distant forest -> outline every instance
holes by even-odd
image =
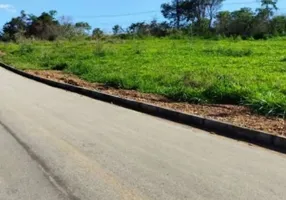
[[[161,4],[161,11],[166,21],[160,22],[154,20],[149,23],[143,22],[132,23],[128,28],[124,29],[119,25],[114,25],[113,29],[113,36],[123,38],[146,37],[151,36],[156,37],[175,36],[173,37],[188,36],[195,36],[207,38],[234,37],[240,37],[243,39],[253,38],[254,39],[266,39],[270,37],[286,35],[286,15],[275,15],[275,11],[279,9],[277,5],[278,0],[260,0],[261,6],[255,10],[245,7],[239,9],[231,12],[221,10],[224,0],[172,0],[172,2]],[[44,12],[39,16],[28,14],[22,10],[20,16],[13,18],[3,26],[0,36],[1,41],[16,41],[20,38],[31,38],[44,40],[69,39],[82,37],[85,38],[102,38],[107,35],[99,28],[93,28],[86,22],[72,22],[69,17],[63,17],[57,18],[57,11]]]

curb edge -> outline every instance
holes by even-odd
[[[62,89],[95,99],[103,101],[108,103],[112,103],[119,106],[137,111],[157,117],[158,117],[182,124],[192,126],[204,130],[214,132],[215,134],[234,139],[239,140],[253,144],[272,150],[277,151],[281,153],[286,153],[286,138],[281,137],[277,136],[264,132],[250,129],[215,120],[206,118],[177,111],[145,103],[123,98],[116,96],[103,93],[98,91],[94,91],[80,87],[75,86],[68,84],[54,81],[30,74],[0,62],[0,66],[10,71],[22,76],[33,80],[53,87]]]

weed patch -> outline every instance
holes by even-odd
[[[253,53],[251,49],[237,49],[223,48],[220,48],[216,49],[205,49],[204,52],[205,53],[210,55],[221,56],[238,57],[251,56]]]

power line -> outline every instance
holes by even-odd
[[[139,15],[148,14],[162,12],[159,10],[154,10],[150,11],[146,11],[133,13],[119,14],[114,15],[108,14],[104,15],[90,16],[77,16],[75,17],[82,18],[110,18],[117,17],[132,16]]]
[[[99,15],[91,16],[93,15],[87,16],[73,16],[76,18],[92,18],[90,19],[99,18],[112,18],[117,17],[134,16],[147,14],[156,13],[161,13],[161,10],[149,10],[151,11],[146,11],[130,13],[118,14],[109,14]],[[248,5],[253,4],[257,4],[260,2],[256,1],[250,1],[248,2],[239,2],[225,3],[222,5],[243,5],[247,4]],[[285,10],[286,8],[281,8],[278,10]]]
[[[249,2],[239,2],[227,3],[223,3],[223,5],[236,5],[249,4],[256,4],[260,3],[256,1],[253,1]]]

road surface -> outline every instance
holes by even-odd
[[[50,87],[19,76],[0,68],[0,199],[7,200],[13,199],[34,200],[44,199],[51,200],[63,199],[78,200],[110,200],[125,199],[176,200],[180,199],[203,200],[215,199],[220,200],[254,199],[261,200],[284,200],[286,196],[286,159],[285,155],[218,136],[196,129],[95,100],[72,93]]]

